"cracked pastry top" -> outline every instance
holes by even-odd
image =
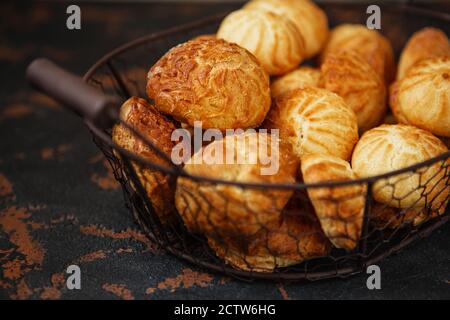
[[[313,2],[309,0],[251,0],[244,7],[244,9],[261,10],[271,12],[289,19],[297,28],[303,36],[305,44],[305,57],[310,58],[319,53],[325,44],[329,35],[328,20],[325,12],[321,9]]]
[[[301,63],[305,56],[305,48],[303,36],[293,23],[284,17],[268,11],[240,9],[231,13],[223,20],[217,33],[217,37],[235,43],[252,52],[262,65],[267,72],[271,75],[281,75],[294,69]]]
[[[268,75],[251,53],[235,44],[223,40],[206,37],[202,37],[176,46],[167,52],[149,71],[146,90],[149,97],[153,99],[156,107],[162,112],[170,115],[181,122],[194,126],[194,121],[202,121],[203,128],[217,128],[223,130],[228,129],[257,127],[263,120],[270,107],[270,87]]]
[[[305,154],[312,153],[332,155],[345,160],[349,160],[354,146],[358,140],[358,132],[357,119],[353,110],[345,103],[343,99],[334,93],[321,88],[307,87],[307,88],[294,90],[276,98],[263,126],[267,128],[278,128],[280,131],[280,136],[291,144],[296,155],[300,158]]]
[[[354,171],[358,177],[368,177],[382,174],[405,168],[437,156],[448,151],[444,143],[427,131],[408,125],[399,124],[395,125],[383,125],[366,132],[358,142],[353,153],[351,164]],[[407,209],[416,208],[430,208],[434,210],[440,210],[445,209],[448,199],[449,191],[446,180],[446,168],[450,162],[448,158],[445,162],[441,161],[414,171],[407,172],[383,179],[378,179],[373,188],[373,196],[376,201],[394,207]]]

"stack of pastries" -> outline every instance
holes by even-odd
[[[193,150],[181,166],[188,175],[228,181],[233,183],[218,183],[184,176],[172,177],[135,161],[131,163],[160,222],[167,226],[181,221],[190,232],[203,235],[216,255],[235,268],[270,273],[276,268],[297,264],[305,260],[328,255],[333,247],[349,251],[357,250],[363,227],[364,213],[368,211],[372,226],[396,228],[408,224],[417,225],[444,213],[449,197],[449,158],[425,167],[376,180],[371,189],[372,202],[366,203],[368,189],[366,183],[350,183],[356,179],[381,175],[425,161],[449,151],[443,140],[450,138],[450,45],[447,36],[438,29],[426,28],[415,33],[402,51],[397,69],[390,41],[376,30],[370,30],[362,25],[343,24],[329,31],[326,13],[310,0],[252,0],[241,9],[231,13],[224,19],[215,35],[202,35],[172,48],[150,68],[147,78],[146,91],[152,103],[134,96],[124,103],[120,112],[120,119],[136,129],[169,157],[178,143],[170,138],[176,128],[191,129],[200,120],[203,129],[217,129],[224,133],[229,129],[242,129],[243,133],[228,134]],[[113,140],[119,146],[161,166],[170,166],[142,140],[119,123],[112,129]],[[266,165],[257,152],[247,145],[263,147],[277,160],[278,168],[275,174],[263,175],[260,170]],[[302,182],[309,187],[242,187],[235,183],[291,185]],[[216,152],[231,155],[231,162],[216,163],[213,156]],[[390,108],[396,123],[382,124]],[[315,65],[301,63],[309,58]],[[278,128],[279,136],[269,134]]]

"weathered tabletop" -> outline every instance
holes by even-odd
[[[56,103],[28,88],[23,77],[25,66],[36,56],[46,56],[75,72],[82,74],[99,57],[116,46],[147,33],[216,13],[236,8],[239,4],[132,4],[82,3],[82,30],[69,32],[66,28],[66,4],[50,3],[20,4],[12,1],[0,3],[0,66],[1,70],[0,115],[0,298],[5,299],[149,299],[172,298],[193,299],[198,298],[263,299],[390,298],[450,298],[450,223],[444,226],[429,237],[382,262],[382,291],[369,291],[366,287],[366,274],[361,274],[350,278],[305,284],[260,282],[248,283],[209,273],[187,264],[163,252],[150,243],[136,225],[123,204],[122,194],[102,155],[92,142],[90,135],[81,121],[67,113]],[[69,290],[65,287],[66,267],[72,264],[80,265],[82,274],[82,290]],[[362,6],[353,13],[351,9],[342,11],[347,20],[356,22],[366,15]],[[397,21],[399,28],[408,28],[408,22]],[[395,43],[397,50],[404,43]]]

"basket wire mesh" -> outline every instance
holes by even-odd
[[[111,129],[103,130],[90,123],[86,123],[93,134],[94,140],[111,164],[116,179],[121,183],[126,205],[132,212],[139,224],[153,241],[173,254],[190,262],[208,269],[225,273],[241,279],[314,280],[337,277],[345,277],[363,271],[366,266],[373,264],[420,238],[424,237],[449,220],[449,209],[445,207],[449,199],[448,190],[450,183],[450,152],[411,167],[375,177],[348,181],[329,182],[307,185],[303,183],[283,184],[242,183],[189,175],[182,167],[173,165],[167,155],[141,133],[125,122],[115,113],[113,117],[143,142],[162,159],[157,163],[146,160],[119,146],[111,140]],[[251,190],[257,192],[279,191],[293,193],[283,212],[284,217],[291,215],[309,219],[308,223],[317,224],[316,218],[305,213],[311,212],[311,204],[306,191],[316,190],[319,195],[316,200],[334,204],[336,209],[345,202],[360,199],[365,202],[361,235],[355,248],[350,251],[334,248],[324,256],[312,256],[303,261],[286,267],[276,268],[271,272],[260,272],[245,260],[253,249],[243,243],[249,243],[248,238],[242,239],[236,235],[232,241],[234,250],[243,253],[239,259],[248,265],[240,270],[232,267],[217,256],[204,236],[190,232],[177,213],[178,222],[170,224],[161,224],[136,168],[145,168],[157,171],[167,177],[170,185],[175,185],[180,176],[208,189],[221,185],[245,192]],[[84,77],[86,81],[106,94],[124,101],[132,96],[145,97],[145,86],[147,71],[167,50],[198,35],[214,33],[225,14],[216,16],[141,38],[111,52],[95,64]],[[256,253],[263,248],[266,256],[278,259],[279,250],[270,242],[272,238],[297,242],[297,252],[287,252],[288,257],[303,255],[302,246],[311,234],[298,234],[289,230],[280,236],[261,222],[263,235],[256,243]],[[389,12],[393,17],[417,15],[413,29],[437,23],[435,13],[424,12],[416,8],[389,6],[383,13]],[[415,200],[420,203],[420,213],[415,209],[417,205],[413,204],[409,208],[395,209],[392,205],[376,203],[372,193],[379,188],[391,191],[392,202],[401,201],[418,191],[422,195]],[[395,186],[412,177],[416,177],[417,187],[409,193],[398,195]],[[340,7],[329,5],[327,10],[332,24],[344,22],[339,20]],[[220,243],[223,235],[212,235],[217,246],[223,249],[222,255],[232,254],[227,247],[231,242]],[[194,199],[196,207],[192,211],[199,210],[202,201],[210,207],[215,205],[204,194],[201,199]],[[360,186],[359,193],[337,192],[353,186]],[[448,28],[448,17],[440,17],[439,27]],[[335,214],[335,219],[344,224],[350,223],[345,218]],[[405,30],[401,40],[395,42],[404,43],[409,35]],[[221,208],[212,208],[217,212],[227,213]],[[432,189],[437,186],[442,189],[437,192]],[[156,190],[164,196],[164,189]],[[224,205],[230,205],[225,198]]]

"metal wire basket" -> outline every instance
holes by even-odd
[[[126,204],[140,225],[152,240],[171,253],[196,265],[243,279],[302,280],[314,280],[337,277],[344,277],[361,272],[369,265],[374,264],[418,239],[427,235],[450,219],[450,210],[445,208],[449,199],[448,193],[437,206],[427,193],[431,183],[438,185],[445,193],[450,184],[450,152],[410,167],[379,176],[355,180],[331,182],[308,185],[303,183],[281,184],[243,183],[189,175],[183,168],[171,164],[170,159],[150,141],[118,117],[117,106],[108,97],[103,104],[114,105],[114,108],[103,108],[101,117],[91,111],[91,115],[86,117],[86,122],[93,135],[95,142],[109,160],[117,180],[121,183]],[[141,169],[146,168],[157,171],[174,186],[180,177],[205,186],[226,186],[242,190],[258,190],[266,193],[273,189],[293,193],[291,199],[284,209],[283,215],[302,216],[311,208],[311,202],[306,193],[311,190],[327,190],[320,200],[333,203],[337,207],[350,199],[360,198],[364,203],[364,215],[361,236],[355,249],[351,251],[334,248],[323,257],[312,257],[286,267],[276,268],[271,272],[261,272],[250,264],[242,270],[231,267],[215,254],[205,237],[188,231],[181,220],[171,224],[161,224],[137,171],[136,163]],[[111,52],[98,61],[84,76],[84,81],[107,96],[122,101],[132,96],[145,97],[146,72],[163,54],[175,45],[202,34],[214,33],[224,15],[219,15],[137,39]],[[418,201],[422,203],[419,223],[414,223],[412,218],[417,218],[417,210],[411,213],[413,208],[394,209],[387,205],[377,204],[373,196],[374,188],[391,188],[394,201],[402,201],[396,197],[396,185],[413,176],[417,178],[417,190],[423,190]],[[157,162],[150,162],[116,145],[111,138],[111,129],[114,122],[119,122],[147,144],[162,160]],[[415,29],[432,24],[448,30],[449,16],[407,6],[390,6],[383,9],[383,14],[393,17],[414,17],[414,24],[408,29]],[[350,6],[335,6],[331,4],[326,7],[332,24],[344,23],[347,18],[344,13]],[[333,193],[350,186],[360,186],[360,193],[337,197]],[[399,29],[393,30],[396,43],[404,43],[410,34],[406,27],[399,35]],[[301,246],[302,237],[310,237],[312,234],[288,234],[289,238]],[[263,248],[270,257],[272,251],[266,236]],[[245,263],[249,248],[245,248],[240,259]],[[97,121],[107,115],[110,121]],[[435,172],[431,178],[428,172],[431,167]],[[387,24],[384,34],[391,35]],[[206,199],[196,199],[214,205]],[[91,91],[92,95],[102,96]],[[162,187],[158,192],[165,193]],[[389,213],[389,218],[383,218]],[[408,193],[401,196],[408,197]]]

